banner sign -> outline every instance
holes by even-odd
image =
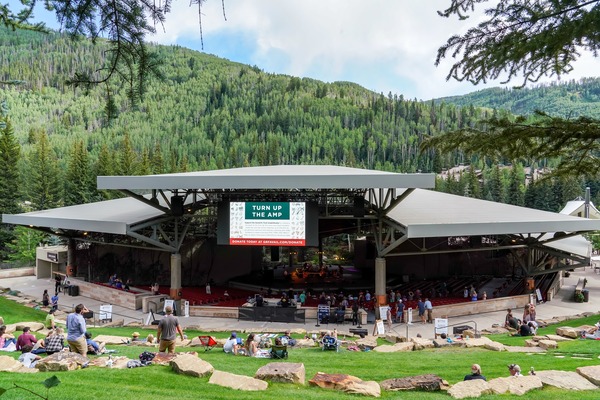
[[[230,202],[230,226],[229,245],[274,246],[306,246],[306,204],[302,202]]]

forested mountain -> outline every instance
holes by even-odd
[[[552,204],[527,203],[522,168],[512,178],[508,172],[496,173],[495,164],[512,160],[466,160],[461,153],[439,155],[432,151],[420,155],[419,147],[424,137],[470,125],[476,126],[479,120],[497,111],[472,105],[461,107],[448,100],[421,102],[404,99],[402,95],[374,93],[350,82],[325,83],[311,79],[264,73],[259,68],[240,64],[176,46],[151,46],[162,59],[164,80],[151,82],[141,104],[128,104],[125,88],[112,88],[114,102],[106,104],[102,87],[92,89],[90,93],[64,85],[75,69],[87,68],[91,72],[102,63],[102,46],[94,46],[86,40],[74,42],[60,35],[0,29],[0,81],[23,80],[21,85],[0,85],[0,101],[4,101],[0,118],[0,212],[9,213],[32,209],[42,209],[110,198],[115,193],[100,193],[95,188],[95,176],[151,174],[248,166],[287,164],[330,164],[402,172],[438,172],[462,163],[471,164],[479,175],[439,183],[439,189],[459,194],[555,210],[564,199],[582,192],[583,180],[576,180],[567,194],[564,183],[555,192]]]
[[[586,78],[578,81],[570,80],[562,83],[540,84],[533,88],[511,89],[495,88],[485,89],[461,96],[455,96],[438,99],[436,103],[446,102],[460,106],[469,106],[482,107],[506,110],[517,115],[530,115],[536,110],[541,110],[550,115],[567,118],[571,117],[586,116],[600,118],[600,78]]]

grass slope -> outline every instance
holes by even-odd
[[[536,370],[555,369],[573,371],[579,366],[597,365],[600,352],[600,341],[576,340],[560,344],[560,351],[531,355],[519,353],[495,352],[479,349],[434,349],[414,352],[389,354],[372,352],[324,352],[317,348],[290,350],[289,362],[300,362],[305,365],[307,381],[317,372],[336,373],[346,373],[367,380],[381,381],[390,378],[432,373],[439,375],[451,384],[461,381],[469,371],[471,363],[479,363],[488,379],[508,375],[507,364],[518,363],[526,372],[532,365]],[[195,378],[174,374],[170,367],[158,366],[125,370],[94,368],[56,374],[61,382],[59,386],[50,390],[49,399],[70,399],[137,400],[155,398],[195,399],[304,399],[349,399],[357,396],[308,386],[270,383],[267,391],[259,393],[236,391],[208,384],[208,378]],[[206,352],[201,348],[191,348],[217,369],[243,375],[253,376],[258,368],[271,360],[229,356],[218,349]],[[0,372],[0,388],[10,388],[15,383],[40,393],[46,392],[41,382],[54,373],[20,374]],[[43,320],[44,314],[0,297],[0,313],[8,323],[20,320]],[[600,391],[573,392],[548,388],[527,393],[527,399],[600,399]],[[444,393],[407,392],[403,393],[381,391],[383,399],[447,399],[451,397]],[[94,335],[103,334],[130,336],[134,328],[93,328]],[[108,346],[121,355],[136,358],[145,348],[129,346]],[[35,398],[22,390],[11,390],[1,395],[2,400]],[[524,338],[495,335],[490,338],[509,345],[523,345]],[[564,325],[575,326],[597,322],[597,316],[569,322]],[[517,396],[490,396],[480,397],[484,399],[509,399]],[[540,333],[554,333],[556,327],[540,329]],[[137,329],[143,336],[155,331]],[[572,358],[580,354],[585,354],[588,360]],[[189,337],[203,332],[186,331]],[[216,337],[226,337],[227,333],[223,332]],[[19,356],[15,353],[7,353],[15,358]]]

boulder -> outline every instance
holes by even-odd
[[[421,350],[427,348],[433,348],[435,347],[433,341],[429,339],[420,338],[416,337],[417,338],[411,338],[410,341],[415,344],[414,345],[414,350]]]
[[[475,397],[479,397],[485,394],[491,394],[492,392],[488,382],[480,379],[475,380],[461,381],[452,386],[448,391],[448,394],[454,398],[459,399]]]
[[[377,337],[373,336],[367,336],[367,337],[359,339],[356,341],[356,345],[363,350],[366,348],[372,349],[376,347],[377,347]]]
[[[89,359],[77,353],[62,351],[64,352],[55,353],[44,358],[36,363],[36,368],[43,372],[60,371],[69,371],[87,367],[89,363]]]
[[[539,346],[539,342],[533,339],[526,339],[525,342],[525,346],[528,347],[537,347]]]
[[[581,332],[584,331],[588,332],[596,327],[593,326],[585,325],[583,325],[575,328],[566,326],[556,328],[556,333],[557,335],[570,338],[575,339],[579,338],[581,336]]]
[[[413,376],[402,378],[398,378],[388,379],[380,383],[380,385],[383,389],[388,391],[411,390],[438,391],[444,387],[444,381],[438,376],[434,374],[427,374],[425,375]]]
[[[594,384],[600,386],[600,365],[596,365],[592,366],[578,367],[576,370],[576,372]]]
[[[545,370],[543,371],[536,371],[536,376],[540,378],[543,384],[567,390],[591,390],[598,389],[598,387],[576,372],[553,370]]]
[[[413,351],[415,347],[415,343],[413,342],[400,342],[393,345],[386,345],[378,346],[373,349],[373,351],[385,353],[396,352],[400,352]]]
[[[305,369],[304,364],[300,363],[274,362],[271,362],[259,368],[255,375],[255,379],[265,380],[275,382],[299,384],[304,385],[305,383]]]
[[[338,390],[348,393],[365,395],[367,396],[380,397],[381,393],[381,389],[378,383],[374,381],[364,381],[354,376],[343,374],[329,374],[318,372],[309,382],[310,385],[331,389]]]
[[[522,395],[533,389],[541,389],[543,386],[541,379],[536,376],[519,376],[517,377],[502,377],[490,380],[488,383],[491,389],[494,394],[502,394],[509,393],[515,395]]]
[[[489,350],[496,351],[503,351],[505,350],[505,346],[501,343],[493,341],[488,342],[490,343],[485,343],[484,346],[484,348]]]
[[[22,363],[15,359],[9,356],[0,356],[0,372],[37,372],[37,369],[33,368],[28,368],[24,367]],[[23,371],[25,370],[32,370],[30,371]]]
[[[464,341],[465,347],[469,348],[476,347],[483,347],[487,344],[493,341],[487,337],[482,337],[480,338],[470,338]]]
[[[165,365],[170,365],[171,361],[172,361],[177,357],[186,354],[190,354],[197,357],[197,353],[195,352],[181,352],[170,354],[172,353],[159,352],[158,351],[152,361],[154,363],[152,364]]]
[[[90,361],[90,365],[98,367],[106,368],[123,369],[127,369],[127,362],[132,360],[125,356],[112,356],[108,357],[104,356],[105,357],[101,357],[95,358]]]
[[[170,362],[170,365],[174,372],[195,377],[201,377],[209,375],[214,371],[214,367],[209,363],[201,359],[197,355],[189,354],[182,354],[177,357]]]
[[[481,334],[489,335],[492,334],[506,334],[510,331],[509,330],[503,327],[497,326],[493,326],[492,328],[484,329],[481,332]]]
[[[543,339],[539,341],[539,347],[540,347],[547,350],[548,349],[554,349],[558,348],[557,342],[552,340],[547,339]]]
[[[20,322],[15,324],[11,324],[11,325],[15,325],[15,331],[22,331],[24,327],[28,327],[30,328],[32,332],[36,332],[40,331],[44,328],[44,324],[39,322]],[[8,325],[7,327],[7,333],[8,331]]]
[[[102,326],[105,327],[120,327],[124,326],[124,320],[122,319],[116,320],[115,318],[115,320],[103,324]]]
[[[520,353],[542,353],[546,352],[546,350],[539,347],[535,347],[515,346],[505,346],[505,350],[509,352]]]
[[[131,341],[131,337],[121,336],[103,335],[99,335],[93,338],[97,343],[98,342],[103,342],[107,345],[126,344],[127,344]]]
[[[401,342],[406,342],[407,340],[407,338],[402,336],[390,334],[387,334],[385,338],[385,340],[393,344]]]
[[[265,381],[246,376],[234,374],[222,371],[216,370],[212,373],[208,383],[239,390],[254,391],[266,390],[269,384]]]
[[[469,339],[475,338],[478,336],[476,331],[472,329],[465,329],[461,334],[463,338],[471,338]]]
[[[433,339],[433,343],[435,348],[448,347],[452,345],[453,343],[447,341],[447,339],[435,338],[437,339]]]
[[[544,337],[550,340],[552,340],[556,342],[571,341],[574,339],[570,338],[569,338],[557,335],[549,334]]]

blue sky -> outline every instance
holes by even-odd
[[[481,18],[483,6],[476,10],[476,15],[465,21],[438,17],[437,11],[448,7],[449,0],[225,0],[226,21],[223,17],[221,0],[207,0],[202,6],[202,27],[204,34],[204,52],[245,64],[255,65],[267,72],[314,78],[328,82],[339,81],[352,81],[376,92],[402,94],[406,98],[428,99],[467,93],[491,86],[501,86],[497,81],[484,86],[474,86],[467,82],[445,81],[451,63],[450,59],[438,67],[433,66],[437,50],[452,34],[464,32]],[[174,0],[171,13],[167,15],[167,21],[150,40],[162,44],[175,44],[201,51],[197,4],[190,6],[188,1]],[[583,77],[597,76],[598,60],[587,53],[575,66],[575,71],[562,79],[577,79]],[[38,11],[35,16],[57,27],[48,15]]]

